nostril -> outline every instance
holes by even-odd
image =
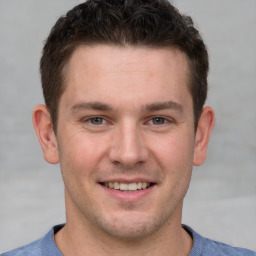
[[[121,165],[122,164],[118,161],[116,160],[111,162],[113,163],[113,164],[117,166]]]
[[[140,165],[146,161],[149,157],[149,153],[147,148],[141,135],[141,131],[132,123],[124,123],[119,126],[121,127],[118,131],[116,135],[112,140],[111,146],[109,150],[109,158],[114,165],[120,165],[126,167],[132,167],[138,164]]]

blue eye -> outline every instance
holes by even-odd
[[[155,125],[161,125],[166,123],[166,119],[162,117],[154,117],[156,118],[152,118],[152,123]]]
[[[100,125],[104,123],[104,119],[100,117],[93,117],[89,119],[90,122],[95,125]]]

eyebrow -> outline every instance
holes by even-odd
[[[172,109],[176,110],[180,112],[183,112],[183,106],[179,103],[172,101],[169,101],[165,102],[160,102],[156,103],[148,104],[144,106],[144,110],[149,112],[160,111],[158,110]]]
[[[176,110],[180,112],[183,112],[183,108],[181,104],[173,101],[168,101],[166,102],[160,102],[148,104],[143,106],[143,111],[146,112],[151,112],[168,109],[172,109]],[[89,110],[108,111],[114,111],[114,110],[110,105],[100,102],[94,101],[96,102],[80,102],[76,104],[71,107],[71,110],[75,112],[81,110],[86,110],[91,109]]]
[[[76,104],[72,106],[71,110],[76,112],[76,111],[89,109],[92,110],[105,111],[109,111],[113,110],[112,107],[106,104],[99,102],[95,101],[97,102],[81,102]]]

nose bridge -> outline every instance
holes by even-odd
[[[128,119],[127,121],[120,124],[116,130],[115,137],[113,141],[113,145],[111,149],[111,160],[117,163],[117,162],[125,166],[132,166],[141,163],[145,162],[148,156],[148,154],[143,136],[142,132],[137,124]]]

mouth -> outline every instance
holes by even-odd
[[[134,192],[140,190],[145,190],[154,185],[154,183],[146,182],[138,182],[126,183],[114,181],[115,182],[102,182],[99,184],[105,187],[110,189],[117,190],[124,192]]]

